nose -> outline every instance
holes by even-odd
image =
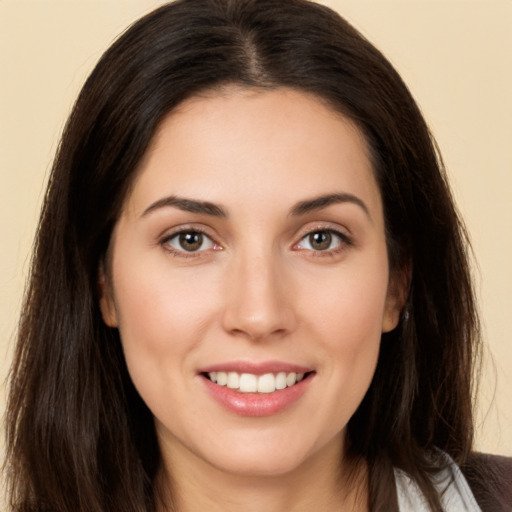
[[[293,331],[297,324],[297,317],[293,305],[293,290],[285,268],[278,258],[269,254],[265,255],[242,256],[234,259],[229,269],[226,287],[226,300],[223,315],[223,328],[231,334],[243,336],[252,340],[262,340],[269,337],[282,336]]]

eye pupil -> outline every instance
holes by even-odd
[[[328,249],[330,247],[332,240],[332,235],[327,231],[319,231],[309,235],[309,241],[312,248],[320,251]]]
[[[202,233],[196,232],[189,232],[185,233],[181,233],[179,236],[179,243],[182,248],[186,251],[196,251],[202,246],[203,242],[203,237]]]

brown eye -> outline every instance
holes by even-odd
[[[173,249],[178,252],[199,252],[213,248],[214,244],[212,240],[206,235],[198,231],[183,231],[168,238],[165,242],[167,244]]]
[[[202,233],[194,232],[188,233],[181,233],[179,236],[179,243],[180,247],[186,251],[195,251],[201,248],[203,241],[203,237]]]
[[[331,233],[327,231],[318,231],[308,235],[308,239],[310,247],[314,250],[318,251],[322,251],[326,250],[330,248],[332,242],[332,238],[333,238]]]
[[[295,249],[315,252],[319,253],[324,252],[328,255],[332,251],[339,251],[346,247],[351,245],[351,240],[345,235],[337,231],[329,229],[318,229],[303,236],[300,241],[295,247]]]

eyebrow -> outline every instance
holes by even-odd
[[[188,212],[193,213],[203,214],[216,217],[225,218],[228,216],[226,211],[220,206],[214,203],[175,196],[167,196],[156,201],[143,211],[141,217],[145,217],[152,212],[161,208],[172,207]],[[335,193],[320,196],[299,202],[293,206],[290,212],[289,216],[300,216],[318,210],[326,208],[334,204],[347,203],[351,203],[360,207],[372,221],[369,210],[365,203],[355,195],[347,193]]]
[[[290,211],[290,216],[300,216],[321,209],[325,208],[334,204],[345,203],[351,203],[360,207],[371,220],[372,220],[368,207],[360,198],[352,194],[346,193],[336,193],[324,195],[297,203]]]
[[[158,209],[168,207],[174,207],[187,212],[202,214],[218,217],[227,217],[226,211],[222,207],[210,202],[177,197],[178,196],[169,196],[158,200],[153,203],[147,208],[144,211],[141,216],[143,217]]]

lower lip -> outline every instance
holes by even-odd
[[[210,394],[217,402],[230,411],[239,415],[256,417],[269,416],[277,414],[283,411],[299,400],[307,389],[313,377],[313,374],[309,374],[301,381],[290,387],[270,393],[243,393],[236,390],[215,384],[203,375],[200,376]]]

